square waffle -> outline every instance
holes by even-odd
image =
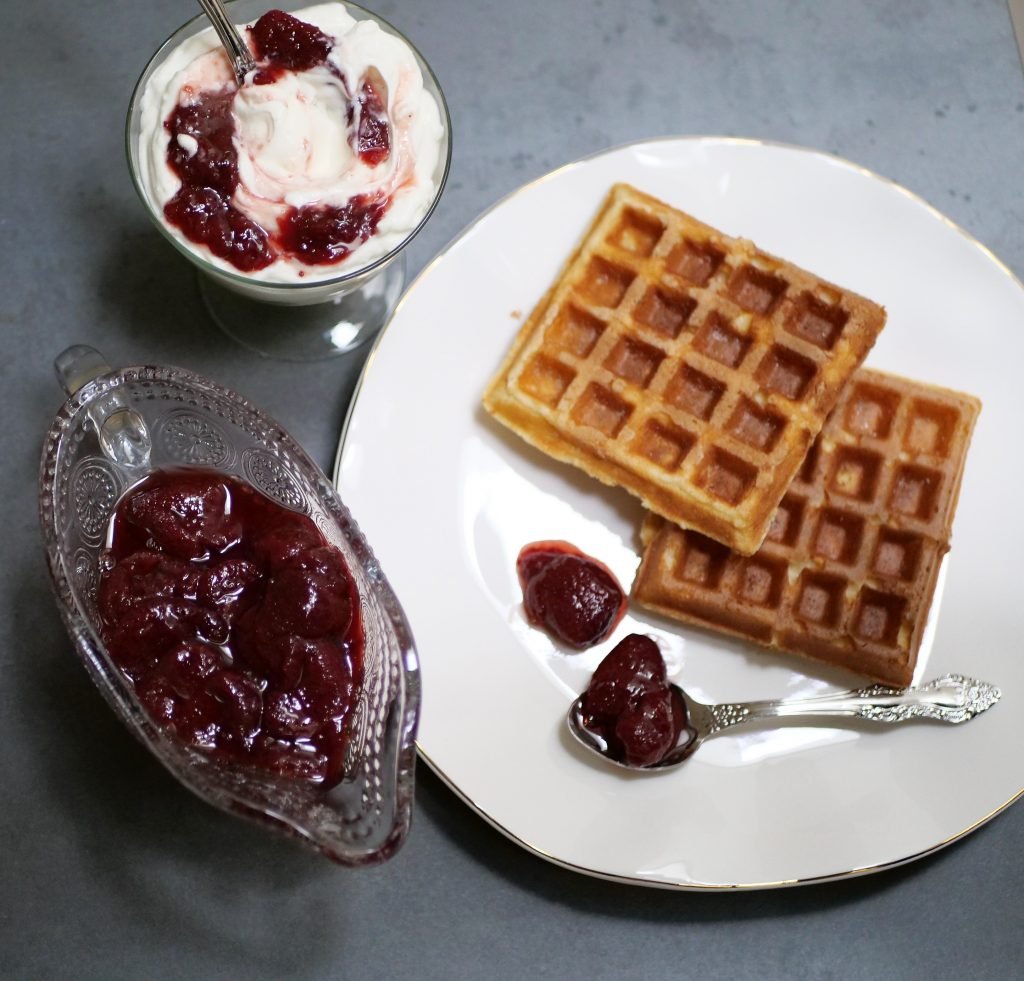
[[[886,318],[882,307],[757,249],[752,242],[730,237],[629,186],[614,185],[598,215],[560,275],[522,327],[483,399],[490,414],[547,454],[577,466],[606,483],[621,486],[640,497],[650,509],[749,555],[761,545],[777,506],[844,385],[869,351]]]
[[[635,602],[667,615],[852,670],[880,682],[898,686],[910,684],[941,561],[951,542],[951,529],[967,451],[980,403],[974,397],[862,368],[852,378],[775,513],[766,540],[756,555],[745,557],[704,536],[649,515],[641,532],[646,546],[632,591]]]

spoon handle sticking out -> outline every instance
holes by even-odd
[[[199,4],[207,15],[229,57],[235,75],[239,85],[243,84],[246,75],[257,66],[244,40],[227,14],[221,0],[199,0]]]
[[[861,718],[884,723],[896,723],[911,719],[926,719],[955,724],[965,722],[994,705],[1002,693],[995,686],[957,674],[949,674],[918,687],[903,689],[878,685],[798,699],[739,703],[725,703],[707,706],[713,718],[707,736],[736,725],[765,719],[804,716]]]

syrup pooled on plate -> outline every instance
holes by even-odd
[[[645,767],[658,763],[678,745],[682,733],[689,728],[686,708],[678,689],[668,683],[664,660],[655,641],[647,636],[631,633],[617,644],[598,666],[582,699],[582,722],[585,728],[602,739],[606,747],[605,754],[615,760],[632,766]]]
[[[531,623],[544,629],[561,642],[577,650],[583,650],[607,638],[625,614],[627,603],[626,595],[608,567],[564,541],[539,541],[522,547],[517,560],[517,573],[523,593],[526,616]]]
[[[139,701],[154,722],[182,742],[209,755],[328,787],[342,780],[350,726],[363,678],[364,635],[355,583],[342,556],[307,517],[288,510],[242,482],[209,470],[159,471],[135,486],[120,500],[112,520],[98,594],[103,639],[109,655],[134,688]]]

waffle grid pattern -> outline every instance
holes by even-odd
[[[484,398],[488,410],[535,445],[609,483],[625,486],[656,512],[750,554],[762,543],[775,508],[844,384],[871,347],[886,318],[881,307],[756,249],[748,240],[733,239],[628,186],[616,184],[587,235],[557,281],[528,320]]]
[[[666,614],[850,669],[890,685],[910,684],[942,557],[948,549],[967,449],[980,404],[975,398],[863,368],[855,374],[774,515],[767,538],[756,555],[744,557],[717,542],[652,517],[646,521],[642,535],[647,545],[632,593],[637,602]]]

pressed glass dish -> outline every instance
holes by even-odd
[[[451,121],[443,91],[431,68],[415,46],[388,22],[357,5],[345,1],[344,8],[355,20],[372,20],[386,33],[399,38],[409,47],[421,72],[424,87],[438,106],[442,136],[433,178],[434,192],[429,206],[409,233],[388,252],[367,265],[358,266],[357,254],[338,265],[338,275],[308,282],[265,282],[215,261],[173,229],[163,219],[162,204],[152,198],[141,175],[140,139],[146,126],[160,125],[160,121],[144,120],[142,97],[152,76],[178,46],[197,33],[214,30],[203,13],[186,22],[165,41],[148,62],[136,84],[127,113],[125,134],[127,159],[132,182],[147,213],[161,234],[198,270],[201,295],[216,323],[233,339],[259,353],[284,360],[314,360],[352,351],[373,337],[394,309],[406,282],[404,249],[429,219],[443,192],[451,163]],[[250,24],[272,8],[299,11],[309,3],[280,4],[269,0],[227,0],[227,15],[237,24]]]
[[[384,861],[396,851],[408,831],[413,801],[416,732],[419,710],[419,665],[411,633],[398,601],[371,550],[328,479],[282,427],[236,393],[190,372],[170,367],[142,366],[111,370],[93,349],[79,346],[62,353],[55,365],[69,398],[57,414],[46,437],[40,471],[40,516],[48,564],[60,611],[80,659],[114,712],[173,775],[202,799],[227,812],[255,819],[300,839],[337,863],[355,866]],[[329,789],[203,756],[153,724],[105,649],[99,632],[96,602],[100,565],[111,515],[122,494],[156,469],[192,467],[212,469],[249,483],[278,504],[308,516],[342,554],[358,588],[365,634],[364,682],[353,720],[344,780]]]

